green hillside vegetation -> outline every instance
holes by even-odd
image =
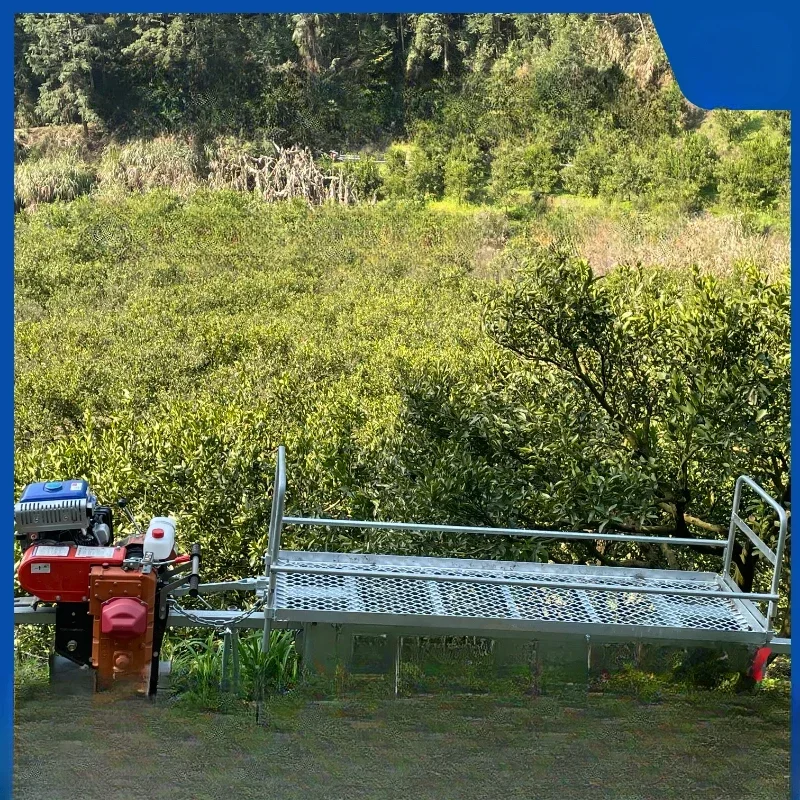
[[[330,150],[362,152],[362,163],[322,163],[326,173],[343,172],[362,200],[389,198],[495,203],[507,209],[525,198],[564,192],[692,213],[711,207],[768,215],[770,223],[788,216],[789,121],[787,112],[704,112],[686,102],[672,76],[651,21],[640,15],[455,14],[287,15],[22,15],[16,17],[17,207],[76,196],[114,184],[134,191],[167,184],[180,191],[211,182],[215,162],[273,154],[275,145],[309,147],[317,157]],[[73,137],[53,134],[52,125],[76,124]],[[385,156],[380,166],[369,161],[370,154]]]
[[[505,216],[483,212],[459,214],[412,205],[311,208],[302,202],[269,204],[236,192],[197,192],[185,199],[163,190],[112,201],[88,198],[43,207],[17,217],[16,428],[18,483],[60,474],[88,475],[102,497],[134,497],[139,515],[172,512],[180,517],[181,541],[208,544],[207,577],[232,579],[257,569],[266,544],[275,447],[286,444],[291,477],[289,505],[298,512],[487,525],[568,526],[703,532],[692,521],[724,527],[735,476],[746,471],[780,497],[788,497],[789,409],[789,284],[786,270],[734,263],[724,273],[657,266],[620,266],[597,278],[548,216],[508,232]],[[356,542],[324,530],[286,544],[498,557],[598,560],[602,563],[707,563],[702,553],[573,545],[543,549],[528,542],[366,534]],[[742,573],[751,576],[756,557],[742,553]]]

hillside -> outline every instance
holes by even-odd
[[[171,15],[23,14],[16,18],[15,64],[17,148],[16,206],[74,197],[112,184],[135,190],[168,185],[182,192],[195,185],[254,189],[254,181],[246,176],[282,147],[308,148],[327,173],[344,173],[353,190],[347,199],[451,199],[459,203],[488,203],[525,213],[537,197],[561,193],[617,201],[668,212],[693,213],[707,209],[747,213],[763,227],[788,220],[789,112],[707,112],[687,104],[675,82],[651,21],[644,15],[475,14]],[[365,159],[377,153],[385,163],[326,164],[324,153],[360,151]],[[70,124],[77,126],[78,136],[60,134]]]

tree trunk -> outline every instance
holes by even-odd
[[[753,589],[757,559],[756,553],[751,549],[745,551],[744,549],[739,559],[737,559],[737,567],[740,573],[740,577],[739,586],[743,592],[751,592]]]

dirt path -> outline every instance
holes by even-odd
[[[769,696],[730,698],[708,695],[647,706],[628,699],[592,698],[583,708],[571,708],[550,697],[504,704],[484,698],[438,696],[396,700],[312,702],[275,701],[260,724],[251,717],[193,712],[163,701],[153,705],[145,701],[49,696],[43,688],[17,699],[15,797],[21,800],[130,800],[140,797],[150,800],[266,800],[349,800],[385,798],[435,800],[470,798],[513,800],[568,800],[588,797],[639,800],[701,798],[711,800],[786,800],[789,796],[789,701]]]

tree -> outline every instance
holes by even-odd
[[[691,212],[697,211],[709,200],[716,195],[717,185],[717,165],[719,158],[710,140],[705,136],[695,131],[673,139],[664,136],[656,152],[654,168],[653,193],[658,200],[679,205],[684,211]]]
[[[23,14],[19,19],[19,27],[28,37],[26,60],[33,74],[43,80],[38,89],[37,112],[44,122],[61,123],[81,122],[87,136],[89,123],[97,118],[94,111],[95,91],[94,72],[100,63],[110,30],[105,24],[105,17],[101,15],[61,14]]]
[[[722,163],[720,170],[720,192],[722,200],[731,206],[755,210],[769,210],[775,208],[777,204],[788,196],[789,176],[789,145],[787,140],[782,137],[761,131],[741,143],[733,157]]]
[[[725,532],[725,507],[700,498],[718,497],[723,486],[730,489],[737,474],[747,471],[783,502],[788,501],[789,282],[770,282],[754,269],[746,269],[727,281],[695,272],[687,279],[662,271],[619,267],[604,278],[595,276],[587,263],[562,247],[520,251],[518,276],[489,303],[485,327],[493,340],[539,373],[561,376],[562,393],[568,393],[574,411],[562,424],[571,428],[581,416],[592,419],[593,448],[626,454],[620,480],[632,486],[651,480],[652,504],[663,520],[652,529],[692,538],[697,530]],[[752,587],[758,555],[740,546],[733,555],[743,589]],[[605,524],[625,529],[632,526],[614,510],[621,502],[616,499],[610,508],[597,507]]]
[[[22,16],[14,16],[14,81],[15,103],[15,126],[19,125],[24,128],[25,123],[35,119],[36,78],[26,57],[29,48],[31,44],[31,38],[20,23]]]
[[[415,75],[420,71],[426,60],[440,63],[443,72],[447,74],[451,71],[455,56],[466,47],[459,35],[459,22],[458,15],[444,14],[410,14],[408,19],[413,32],[413,38],[408,51],[406,66],[407,75]]]
[[[292,38],[303,61],[306,72],[310,75],[316,75],[321,71],[320,59],[320,47],[319,38],[324,35],[321,14],[293,14],[292,19],[293,27]]]
[[[547,141],[539,139],[526,142],[520,144],[507,142],[496,149],[492,166],[492,176],[493,192],[497,198],[503,198],[510,192],[516,190],[528,190],[538,195],[551,193],[557,188],[559,177],[559,167],[558,158]]]
[[[463,140],[456,143],[445,161],[444,172],[444,186],[446,194],[456,198],[459,202],[472,201],[477,199],[483,187],[484,179],[484,167],[482,154],[474,142],[467,140]]]

